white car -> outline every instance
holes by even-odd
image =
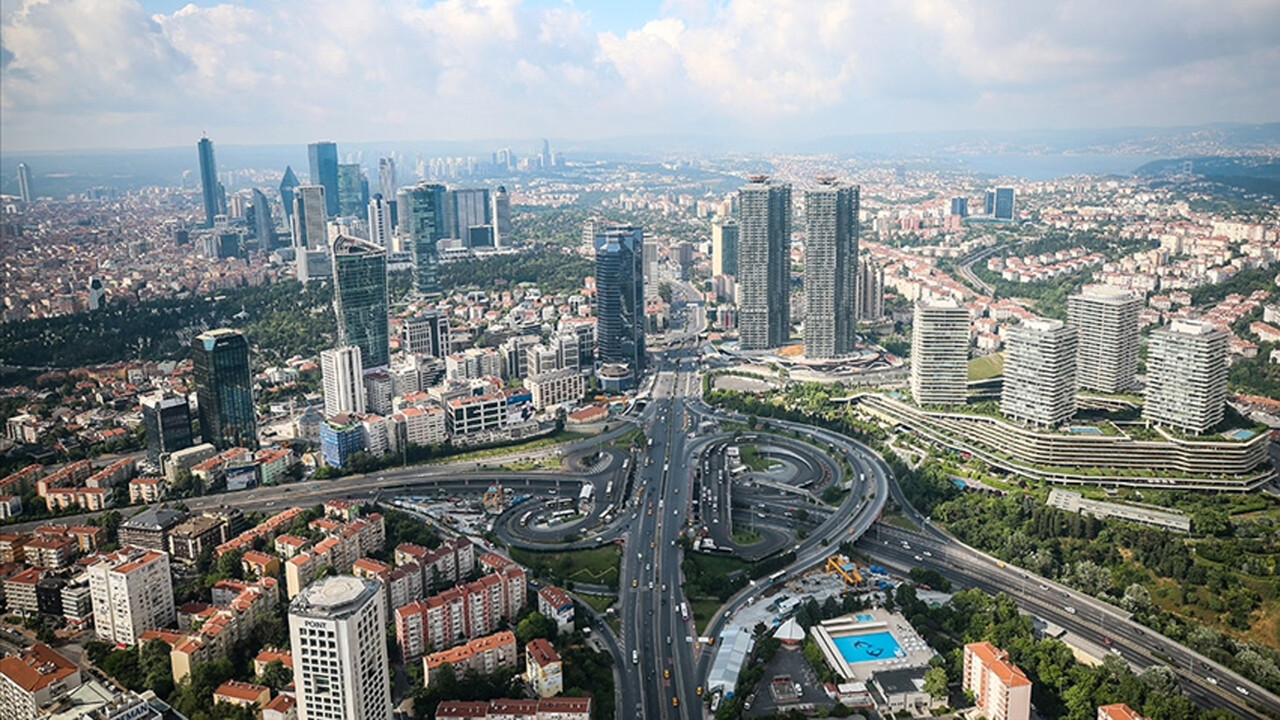
[[[1236,686],[1236,690],[1241,694],[1247,696],[1250,694],[1247,688],[1240,686]]]
[[[1214,677],[1210,676],[1206,676],[1206,681],[1213,685],[1217,686],[1218,684],[1218,680]]]

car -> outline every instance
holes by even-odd
[[[1112,644],[1112,640],[1109,637],[1103,636],[1101,639],[1103,643],[1109,646],[1113,645]]]
[[[701,696],[703,692],[703,686],[699,685],[696,690],[696,695]]]
[[[1042,583],[1040,584],[1039,585],[1039,589],[1042,590],[1048,590],[1048,586]]]
[[[671,636],[667,636],[666,641],[668,645],[671,645],[672,644],[672,640]]]
[[[275,501],[268,501],[265,505],[266,507],[270,507],[276,505]]]
[[[932,557],[932,553],[931,552],[926,550],[921,553],[926,557]]]
[[[674,696],[672,698],[672,703],[673,707],[678,707],[679,705],[678,697]]]
[[[1074,607],[1070,606],[1065,606],[1064,605],[1063,610],[1070,614],[1076,614],[1076,610]]]
[[[638,587],[638,579],[633,578],[632,585],[633,589],[634,588]]]
[[[656,541],[652,541],[652,539],[650,543],[650,548],[652,549],[656,548]]]
[[[669,679],[670,677],[670,669],[668,668],[664,668],[663,673],[663,677]]]
[[[1218,681],[1215,677],[1211,676],[1206,676],[1206,681],[1213,685],[1218,686]]]
[[[914,554],[913,559],[918,562],[920,562],[924,559],[919,555],[915,555]]]
[[[804,692],[803,687],[799,682],[794,684],[796,694],[802,696]]]
[[[1242,686],[1236,686],[1236,690],[1241,694],[1247,696],[1250,694],[1248,689]]]

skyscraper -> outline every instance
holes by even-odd
[[[1175,319],[1169,326],[1152,332],[1148,343],[1146,400],[1143,415],[1145,419],[1189,433],[1200,434],[1218,425],[1223,420],[1228,377],[1227,360],[1227,334],[1207,323],[1187,320]]]
[[[19,188],[19,194],[23,203],[30,203],[32,199],[31,183],[31,179],[29,166],[25,163],[19,163],[17,166],[17,177]]]
[[[251,206],[253,217],[253,225],[254,233],[259,243],[259,248],[263,250],[272,250],[275,238],[275,228],[271,213],[270,204],[265,194],[259,188],[254,188],[252,192],[252,202]]]
[[[989,216],[994,216],[995,208],[995,191],[992,189],[987,189],[984,194],[983,214]]]
[[[996,220],[1013,220],[1015,217],[1015,192],[1013,187],[997,187],[994,192],[994,203],[992,215]]]
[[[736,276],[737,268],[738,238],[738,225],[735,219],[718,216],[712,220],[712,276],[723,275]]]
[[[174,452],[193,445],[191,416],[188,400],[185,395],[158,392],[142,396],[140,401],[146,436],[148,457],[154,463],[158,463],[161,455]]]
[[[297,698],[297,720],[391,720],[392,712],[385,629],[387,622],[383,587],[378,581],[345,575],[316,580],[294,598],[289,607],[289,625]]]
[[[858,260],[858,280],[856,284],[856,305],[855,312],[858,319],[876,321],[884,317],[884,275],[883,270],[875,259],[864,253]]]
[[[338,156],[336,144],[332,142],[315,142],[308,145],[310,172],[310,184],[323,186],[326,203],[325,207],[327,216],[335,216],[339,214]]]
[[[595,242],[595,269],[597,300],[597,337],[599,358],[602,363],[616,363],[627,364],[634,378],[642,372],[645,363],[643,250],[643,228],[635,225],[605,225],[597,230]]]
[[[293,225],[294,189],[299,186],[299,182],[291,166],[287,166],[282,178],[279,188],[280,196],[285,215],[287,228],[291,229]]]
[[[363,382],[364,377],[361,350],[358,346],[345,346],[322,351],[320,355],[321,361],[325,417],[328,418],[340,413],[365,413],[366,395]]]
[[[237,330],[224,328],[207,331],[194,337],[192,344],[195,379],[201,429],[204,442],[210,443],[221,449],[238,446],[257,449],[257,430],[250,369],[248,344],[244,334]]]
[[[660,276],[660,268],[658,247],[656,242],[645,242],[642,249],[643,276],[645,281],[645,298],[658,298],[661,283]]]
[[[1086,285],[1081,292],[1068,298],[1068,323],[1078,329],[1077,380],[1080,388],[1106,393],[1124,392],[1133,387],[1137,368],[1138,334],[1138,317],[1141,301],[1127,290],[1107,285]]]
[[[492,222],[494,226],[495,244],[499,247],[510,246],[513,240],[512,235],[510,197],[505,187],[500,185],[492,197],[493,208],[492,213]]]
[[[470,246],[470,228],[491,224],[491,209],[488,189],[457,189],[446,192],[446,228],[447,236],[463,240],[465,245]]]
[[[327,222],[325,217],[326,191],[324,187],[319,185],[301,185],[293,189],[293,247],[300,253],[309,249],[314,250],[327,248]]]
[[[438,259],[437,242],[445,236],[445,199],[446,189],[444,185],[421,182],[414,186],[400,189],[397,202],[401,223],[408,228],[407,232],[401,232],[409,241],[414,263],[414,287],[418,294],[425,295],[435,295],[441,292],[438,276]]]
[[[911,352],[910,384],[915,402],[920,406],[937,405],[963,405],[966,399],[969,340],[969,311],[950,297],[935,300],[919,299],[915,303]]]
[[[395,199],[398,188],[396,163],[393,158],[389,157],[384,157],[379,159],[378,168],[379,190],[383,197],[390,201]]]
[[[390,249],[393,243],[394,230],[391,215],[391,207],[382,194],[375,194],[367,206],[367,218],[370,241],[382,248]]]
[[[212,227],[215,215],[226,214],[225,196],[222,184],[218,180],[213,144],[207,137],[203,137],[198,143],[198,151],[202,193],[205,215],[205,227]]]
[[[856,297],[858,242],[859,188],[839,184],[832,178],[820,178],[818,186],[806,192],[806,234],[805,284],[806,296],[805,334],[805,355],[810,358],[827,359],[853,353],[856,343]]]
[[[386,251],[370,242],[355,237],[339,236],[333,244],[334,305],[338,323],[338,345],[358,345],[364,369],[386,367],[389,363],[388,313]]]
[[[790,333],[790,266],[789,249],[791,230],[791,185],[770,183],[766,176],[755,176],[740,190],[739,233],[737,275],[739,295],[739,343],[742,350],[760,350],[780,346],[788,341]]]
[[[542,148],[540,156],[541,166],[544,169],[549,169],[552,165],[552,158],[548,140],[543,139],[542,144]]]
[[[961,217],[968,217],[968,197],[952,197],[950,204],[950,214]]]
[[[368,181],[361,166],[357,164],[338,164],[338,188],[339,214],[345,217],[357,216],[366,208],[368,201]]]
[[[1043,427],[1055,427],[1069,420],[1075,414],[1077,329],[1056,320],[1038,318],[1025,320],[1019,325],[1006,329],[1004,376],[1001,400],[1001,413],[1010,418]]]
[[[404,349],[407,353],[426,355],[441,358],[450,353],[449,327],[447,314],[439,310],[429,308],[416,316],[405,320],[403,324]]]
[[[101,308],[105,298],[105,289],[101,278],[96,276],[91,276],[88,285],[88,310],[95,311]]]

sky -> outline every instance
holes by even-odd
[[[798,141],[834,136],[914,131],[1095,128],[1280,121],[1280,2],[1265,0],[670,0],[238,0],[233,2],[154,0],[0,0],[0,151],[159,147],[191,144],[204,132],[220,144],[288,144],[326,138],[346,142],[708,135]]]

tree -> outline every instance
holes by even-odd
[[[924,689],[934,700],[944,700],[948,695],[948,680],[945,670],[940,666],[933,666],[926,671],[924,678]]]
[[[142,681],[146,688],[155,692],[157,696],[162,698],[167,697],[172,693],[174,688],[170,655],[171,648],[164,640],[156,638],[143,645],[139,652],[139,664],[143,677]]]
[[[292,670],[288,668],[279,660],[271,660],[264,668],[258,679],[259,683],[275,690],[278,690],[293,682],[293,674]]]
[[[1147,610],[1150,606],[1151,598],[1148,590],[1143,586],[1137,583],[1132,583],[1126,589],[1122,601],[1123,607],[1127,610],[1133,612]]]
[[[242,551],[236,550],[232,550],[219,557],[216,564],[218,574],[224,579],[243,579]]]
[[[554,639],[557,630],[555,622],[535,610],[518,623],[515,632],[518,643],[522,646],[535,638]]]
[[[1177,677],[1173,670],[1166,666],[1160,665],[1152,665],[1143,670],[1139,677],[1148,690],[1150,694],[1165,696],[1174,696],[1180,694],[1180,688]]]

